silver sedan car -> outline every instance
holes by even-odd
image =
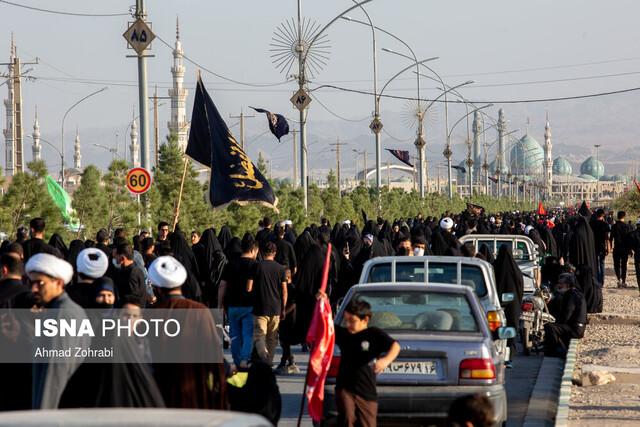
[[[500,425],[507,420],[507,400],[504,387],[504,365],[494,346],[493,337],[478,298],[470,287],[445,284],[412,284],[385,283],[377,284],[356,285],[350,289],[338,311],[335,322],[341,324],[345,307],[351,300],[356,298],[367,301],[371,306],[373,312],[369,325],[382,329],[400,343],[401,351],[396,361],[377,377],[378,421],[406,422],[412,425],[428,425],[446,418],[450,403],[458,397],[479,393],[486,395],[493,404],[495,412],[495,424]],[[337,346],[325,388],[325,418],[327,426],[333,424],[337,415],[334,390],[340,357]],[[513,328],[500,328],[495,333],[506,339],[516,334]]]

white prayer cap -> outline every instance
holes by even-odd
[[[344,220],[343,223],[343,224],[350,225],[351,223],[351,221],[347,219],[348,220]]]
[[[39,253],[29,258],[25,269],[27,273],[39,273],[44,274],[53,278],[60,279],[66,284],[72,280],[73,276],[73,268],[68,262],[53,255],[44,253]]]
[[[107,255],[101,250],[97,248],[85,248],[78,255],[76,263],[78,273],[80,273],[93,279],[96,279],[103,276],[107,270],[108,266],[108,262]]]
[[[440,224],[439,224],[441,229],[446,230],[452,229],[454,224],[452,219],[448,217],[444,217],[440,222]]]
[[[529,225],[525,227],[524,231],[526,235],[529,235],[530,231],[533,230],[534,227],[530,225]]]
[[[371,234],[365,234],[363,237],[364,240],[370,240],[368,241],[373,242],[374,238],[375,237]]]
[[[286,226],[290,226],[294,224],[293,223],[292,220],[287,219],[287,220],[284,221],[284,225]]]
[[[489,222],[493,224],[497,221],[496,220],[495,217],[491,216],[489,219]]]
[[[148,276],[153,285],[162,288],[172,289],[183,285],[187,278],[187,274],[186,270],[182,264],[172,256],[160,256],[153,261],[148,270]]]

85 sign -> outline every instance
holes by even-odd
[[[137,167],[129,170],[126,177],[126,181],[127,189],[132,193],[137,195],[145,193],[149,190],[152,181],[150,173],[144,168]]]

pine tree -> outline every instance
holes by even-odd
[[[128,230],[134,230],[138,228],[138,214],[141,210],[141,206],[137,202],[136,198],[131,194],[126,187],[126,176],[128,169],[128,165],[124,160],[116,159],[111,164],[103,179],[104,185],[104,197],[107,207],[107,214],[103,219],[103,226],[110,230],[119,227],[123,227]]]
[[[3,209],[0,218],[0,225],[3,229],[14,233],[20,225],[25,225],[34,217],[43,217],[47,223],[47,234],[57,233],[65,235],[63,218],[60,212],[49,195],[47,189],[45,178],[48,173],[44,161],[34,161],[27,164],[29,172],[20,172],[14,175],[7,191],[2,200]]]
[[[98,230],[106,226],[105,220],[108,216],[109,212],[104,194],[104,189],[101,180],[101,172],[93,165],[89,165],[85,169],[82,175],[81,183],[77,190],[74,192],[72,205],[76,212],[78,218],[84,228],[84,235],[90,238],[95,235]]]
[[[177,202],[184,168],[184,155],[177,142],[177,136],[169,135],[166,143],[160,147],[158,167],[154,170],[154,180],[151,193],[151,206],[152,220],[156,224],[161,221],[173,222]],[[198,174],[194,168],[192,162],[189,158],[185,179],[180,207],[179,222],[182,231],[201,230],[211,226],[213,217],[210,207],[206,199],[207,191],[206,185],[201,184],[198,180]]]
[[[258,155],[257,165],[256,166],[263,176],[267,177],[268,173],[267,175],[268,170],[266,162],[263,155],[261,151],[260,151]]]

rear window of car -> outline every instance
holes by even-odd
[[[457,277],[457,263],[443,263],[429,262],[428,282],[435,283],[455,284],[458,282]],[[461,264],[461,283],[473,288],[479,297],[483,297],[487,295],[487,290],[484,275],[480,267],[472,265]],[[424,263],[404,262],[396,262],[396,282],[406,282],[425,283],[425,278]],[[391,263],[382,263],[373,265],[370,271],[367,282],[371,283],[391,282]]]
[[[353,297],[367,302],[371,305],[372,315],[369,326],[377,327],[386,331],[454,332],[479,332],[479,325],[466,295],[444,293],[424,291],[400,291],[386,290],[384,291],[369,291],[355,293]]]

